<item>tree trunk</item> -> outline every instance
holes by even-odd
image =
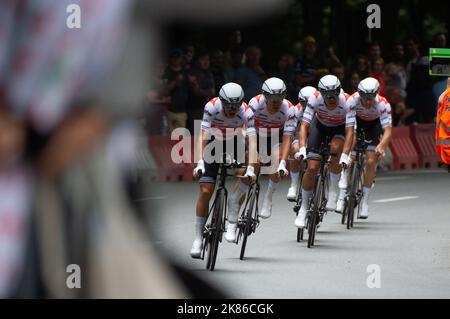
[[[402,3],[401,1],[391,1],[387,0],[381,2],[381,29],[377,30],[379,37],[376,41],[383,42],[382,51],[383,49],[383,55],[386,56],[389,54],[396,40],[397,28],[400,8]]]

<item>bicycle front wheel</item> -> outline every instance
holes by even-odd
[[[298,216],[298,209],[301,207],[303,199],[301,194],[302,190],[301,186],[303,182],[303,178],[305,173],[305,170],[304,167],[300,175],[299,184],[297,192],[297,200],[296,205],[298,208],[296,212],[296,216]],[[297,242],[299,242],[303,240],[304,229],[303,228],[299,229],[301,228],[297,229]]]
[[[348,200],[346,210],[347,208],[347,229],[349,229],[353,227],[354,212],[355,206],[355,198],[356,190],[358,186],[359,170],[358,165],[355,163],[352,167],[351,177],[350,182],[351,180],[350,190],[348,196]]]
[[[252,224],[253,212],[255,204],[256,196],[256,184],[255,184],[251,186],[252,188],[249,198],[249,202],[245,216],[245,222],[243,226],[243,234],[242,232],[243,238],[241,248],[240,256],[240,260],[243,260],[245,252],[248,237],[252,231]]]
[[[324,192],[322,178],[320,175],[316,183],[316,190],[314,196],[313,203],[312,203],[308,226],[308,248],[314,246],[315,235],[317,228],[319,213],[322,204],[323,192]]]
[[[209,247],[207,263],[207,269],[213,271],[215,267],[216,262],[219,243],[220,239],[222,235],[223,218],[224,200],[224,194],[222,190],[218,190],[214,203],[214,209],[212,213],[213,215],[211,221],[211,235],[209,236],[209,240],[208,247]]]

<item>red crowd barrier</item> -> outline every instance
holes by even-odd
[[[391,169],[395,170],[425,168],[437,168],[439,163],[439,158],[435,151],[434,128],[434,124],[420,124],[409,126],[392,128],[392,137],[388,147],[392,155]],[[185,140],[184,148],[177,144],[180,142],[176,140],[171,140],[169,136],[151,136],[149,140],[149,148],[157,166],[160,181],[192,181],[192,176],[194,153],[194,141],[195,137],[190,137]],[[177,156],[177,149],[179,157],[184,157],[183,162],[175,163],[172,158],[172,152]],[[189,154],[182,154],[188,150]]]
[[[392,167],[393,170],[410,169],[415,169],[420,167],[419,162],[419,156],[418,152],[415,147],[410,136],[410,127],[392,127],[392,137],[389,146],[393,156]]]
[[[154,159],[157,166],[159,178],[160,181],[167,181],[171,182],[182,181],[191,181],[193,177],[192,174],[193,164],[189,163],[176,163],[173,161],[171,156],[173,147],[180,141],[175,140],[171,140],[169,136],[151,136],[149,139],[149,149]],[[183,150],[177,154],[183,157]],[[191,151],[192,153],[193,146],[191,146]]]
[[[425,168],[437,168],[440,160],[435,148],[435,124],[419,124],[410,126],[411,135],[411,139],[418,152],[419,156],[419,163],[420,167]]]

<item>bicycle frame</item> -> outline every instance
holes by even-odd
[[[319,209],[319,213],[326,213],[326,209],[325,208],[327,203],[326,192],[328,188],[328,167],[330,163],[329,159],[326,157],[329,157],[329,154],[325,154],[327,155],[321,157],[321,161],[319,173],[316,177],[315,182],[315,190],[312,195],[310,199],[311,203],[310,202],[310,207],[316,197],[317,194],[322,193],[322,197],[320,200],[321,205],[320,205]],[[324,191],[319,191],[322,189]],[[324,159],[327,158],[326,160]]]
[[[364,178],[365,162],[364,158],[367,146],[371,141],[366,141],[364,131],[360,131],[362,132],[358,133],[357,140],[355,148],[356,153],[356,157],[354,162],[352,166],[352,170],[350,176],[350,189],[347,194],[346,199],[346,206],[343,213],[343,223],[345,223],[345,218],[347,218],[347,229],[353,228],[354,216],[354,210],[358,205],[358,219],[360,212],[360,204],[363,194],[362,190],[362,186],[364,182]]]
[[[236,244],[238,244],[242,236],[242,243],[240,255],[240,259],[243,260],[246,247],[247,240],[250,235],[255,232],[256,229],[259,224],[259,218],[258,213],[259,209],[258,205],[259,199],[260,186],[259,181],[259,174],[257,174],[256,181],[249,188],[247,192],[244,208],[241,213],[238,220],[238,226],[239,232],[237,238]]]
[[[297,191],[297,197],[295,206],[292,208],[297,217],[300,210],[303,198],[302,197],[301,186],[303,182],[304,172],[305,174],[307,163],[307,161],[304,161],[301,170],[299,177],[299,179]],[[297,242],[299,242],[304,239],[303,238],[303,228],[301,229],[297,229]]]
[[[307,214],[307,223],[306,227],[308,230],[308,248],[314,247],[315,234],[319,223],[323,221],[323,217],[326,213],[326,207],[327,201],[326,194],[328,187],[328,168],[330,164],[330,157],[336,155],[329,152],[329,144],[332,138],[327,138],[326,142],[322,143],[320,151],[320,169],[318,174],[315,179],[315,186],[314,191],[309,200],[309,208]]]
[[[243,260],[245,252],[247,240],[250,235],[255,232],[260,223],[259,218],[259,199],[260,185],[259,181],[260,175],[260,169],[256,175],[256,181],[250,186],[246,197],[246,201],[244,207],[240,216],[238,220],[238,225],[239,231],[236,243],[237,245],[241,237],[243,237],[240,256],[240,259]],[[271,164],[263,164],[260,166],[268,166]]]

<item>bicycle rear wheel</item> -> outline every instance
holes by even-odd
[[[303,199],[301,194],[302,190],[302,188],[301,186],[303,182],[303,178],[305,171],[304,167],[300,175],[298,190],[297,197],[296,207],[300,208],[302,204]],[[303,240],[303,235],[304,233],[303,228],[298,228],[297,231],[297,242],[299,242]],[[296,212],[296,216],[298,216],[298,211],[299,213],[298,209]]]
[[[346,224],[347,211],[346,207],[348,203],[347,204],[347,200],[345,200],[344,207],[343,212],[342,210],[341,224],[344,225]],[[348,177],[347,179],[347,186],[348,184]],[[347,188],[347,193],[348,191],[348,186]]]
[[[213,272],[215,267],[217,256],[219,242],[222,235],[223,219],[223,210],[225,206],[223,202],[224,194],[222,190],[218,190],[214,203],[214,209],[212,213],[213,215],[211,219],[211,233],[209,237],[208,249],[209,249],[208,253],[207,264],[206,268]]]
[[[252,223],[254,206],[256,198],[256,184],[255,184],[251,186],[252,191],[251,189],[248,199],[249,201],[247,209],[245,215],[245,221],[242,232],[243,237],[242,242],[240,254],[240,260],[243,260],[245,252],[248,237],[252,231]]]
[[[354,212],[355,206],[355,197],[357,186],[359,175],[359,169],[357,164],[355,163],[352,167],[351,177],[350,182],[351,180],[350,190],[348,195],[348,199],[346,209],[347,207],[347,229],[349,229],[353,227]]]
[[[297,242],[301,242],[303,240],[303,236],[304,232],[303,233],[303,228],[299,229],[297,229]]]
[[[354,209],[352,218],[351,222],[351,226],[353,229],[353,225],[355,220],[355,214],[358,218],[360,212],[360,207],[361,207],[360,203],[362,192],[362,184],[363,186],[362,177],[362,171],[360,166],[357,170],[356,174],[355,187],[354,203],[353,205]],[[356,208],[357,209],[357,213],[356,214],[355,213]]]
[[[357,219],[361,218],[360,217],[361,205],[361,201],[363,196],[364,178],[364,171],[360,170],[359,185],[358,189],[357,190],[357,196],[358,200],[357,205],[358,203],[357,214]],[[365,166],[360,166],[363,167]]]
[[[347,203],[346,202],[342,213],[341,222],[341,224],[344,225],[346,224],[346,219],[347,211],[346,207]]]

